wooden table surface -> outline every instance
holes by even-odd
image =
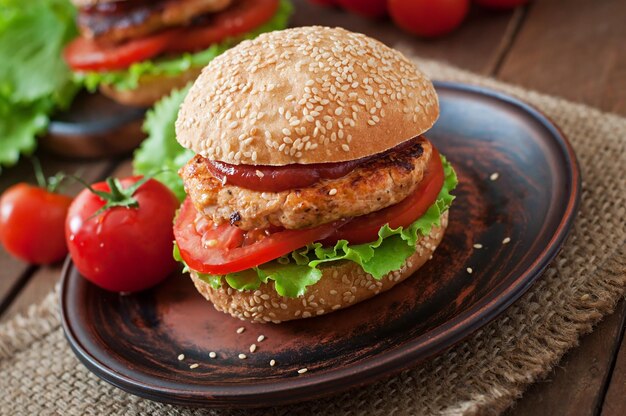
[[[391,23],[369,21],[332,9],[326,9],[296,0],[296,12],[291,25],[323,24],[330,26],[341,26],[373,36],[392,46],[401,44],[424,57],[439,59],[469,70],[546,93],[563,97],[626,116],[626,0],[536,0],[527,6],[508,12],[492,12],[473,7],[468,19],[459,30],[446,37],[429,41],[419,40],[396,29]],[[613,314],[605,318],[592,333],[583,337],[579,346],[568,353],[546,379],[533,385],[507,414],[511,415],[626,415],[626,342],[623,338],[626,314],[626,303],[621,300]],[[43,298],[59,280],[61,266],[43,267],[30,266],[14,259],[0,248],[0,321],[5,321]],[[75,161],[39,152],[45,172],[51,174],[59,170],[70,172],[80,171],[85,179],[94,181],[112,173],[121,175],[131,173],[128,160]],[[22,162],[15,167],[3,171],[0,177],[0,191],[19,181],[34,181],[30,163]],[[77,192],[79,188],[73,187],[69,192]]]

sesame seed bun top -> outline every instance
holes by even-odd
[[[207,158],[233,164],[264,165],[309,164],[352,160],[385,151],[428,130],[439,116],[438,98],[432,84],[417,68],[400,53],[367,36],[350,32],[340,28],[303,27],[263,34],[253,40],[243,42],[214,59],[203,71],[191,88],[179,111],[176,127],[177,139],[182,145]]]

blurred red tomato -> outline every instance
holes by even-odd
[[[44,188],[30,185],[25,183],[20,183],[7,189],[0,199],[0,239],[7,252],[20,259],[35,264],[51,264],[64,258],[67,253],[64,234],[64,222],[69,207],[72,201],[70,197],[52,192]]]
[[[478,4],[485,7],[496,9],[504,10],[511,9],[524,4],[528,3],[528,0],[473,0]]]
[[[333,6],[337,5],[337,0],[308,0],[312,3],[313,3],[325,6]]]
[[[388,0],[389,13],[396,24],[405,30],[414,34],[425,37],[433,37],[449,33],[460,25],[466,16],[469,10],[469,0]]]
[[[338,0],[335,2],[347,10],[366,17],[373,18],[379,18],[385,16],[387,13],[387,0]]]

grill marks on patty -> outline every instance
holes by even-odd
[[[230,185],[224,185],[208,171],[202,157],[197,155],[181,169],[180,174],[184,181],[186,190],[198,211],[217,223],[231,222],[245,230],[276,226],[291,229],[308,228],[347,217],[354,217],[374,212],[401,201],[412,193],[422,179],[429,161],[432,156],[432,145],[425,139],[417,138],[411,146],[390,152],[381,157],[363,164],[341,178],[329,180],[322,180],[308,187],[278,192],[261,192]]]
[[[80,9],[78,17],[78,25],[83,35],[88,38],[92,38],[105,43],[118,43],[123,41],[148,35],[167,28],[187,25],[196,17],[208,13],[221,11],[230,5],[231,0],[171,0],[149,1],[125,0],[121,2],[109,3]]]

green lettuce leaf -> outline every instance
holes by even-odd
[[[274,282],[274,286],[279,295],[292,298],[304,295],[308,287],[318,282],[322,275],[320,267],[327,263],[339,261],[351,261],[357,263],[368,273],[378,280],[391,271],[399,269],[415,251],[417,241],[420,237],[428,235],[433,227],[440,225],[440,217],[450,206],[454,198],[450,193],[456,186],[458,182],[455,171],[446,159],[442,156],[445,177],[444,184],[434,204],[430,206],[426,213],[407,228],[400,227],[393,229],[386,225],[381,228],[376,241],[367,244],[351,245],[345,240],[341,240],[333,247],[324,247],[319,243],[312,244],[291,254],[253,269],[221,276],[199,274],[200,278],[209,283],[215,288],[221,287],[223,277],[228,285],[238,290],[255,290],[263,283]],[[182,261],[179,253],[175,259]]]
[[[186,197],[182,181],[177,172],[193,155],[193,151],[183,148],[176,139],[175,128],[175,123],[180,105],[187,94],[189,86],[183,89],[174,91],[168,96],[156,103],[154,107],[147,112],[143,127],[148,136],[134,154],[133,166],[135,173],[145,175],[166,169],[171,170],[158,175],[158,179],[172,190],[181,201]]]
[[[255,38],[262,33],[286,28],[289,18],[293,11],[293,7],[289,0],[281,0],[277,11],[273,18],[255,30],[239,37],[227,39],[222,42],[213,45],[207,49],[196,53],[186,53],[176,57],[161,58],[153,60],[146,60],[132,64],[128,69],[116,71],[76,73],[76,78],[83,83],[89,91],[94,91],[102,84],[109,85],[118,90],[127,90],[136,88],[141,77],[146,76],[156,76],[160,75],[175,76],[193,67],[204,67],[217,56],[243,40]]]
[[[35,136],[47,128],[49,114],[57,108],[66,108],[79,88],[72,80],[72,75],[62,58],[62,50],[65,44],[76,35],[75,16],[75,9],[68,0],[0,0],[0,165],[12,165],[18,160],[20,153],[31,153],[36,146]]]

